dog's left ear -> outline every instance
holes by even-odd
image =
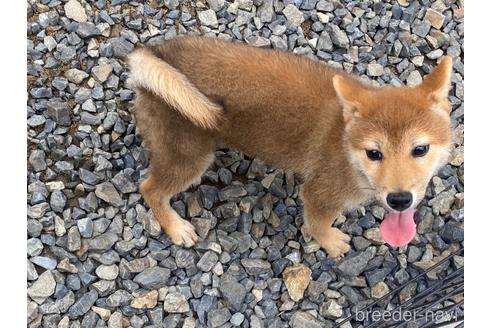
[[[450,87],[450,81],[452,69],[452,60],[450,56],[444,56],[438,66],[428,75],[424,79],[424,80],[420,86],[418,86],[427,96],[432,103],[434,108],[447,111],[445,113],[449,113],[450,108],[448,100],[448,95]]]
[[[332,80],[334,89],[342,109],[343,116],[346,126],[353,122],[353,120],[358,118],[362,116],[363,107],[362,103],[367,96],[365,90],[361,87],[359,83],[352,79],[347,78],[340,75],[335,75]]]

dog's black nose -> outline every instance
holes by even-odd
[[[389,206],[393,209],[397,211],[403,211],[410,207],[413,201],[413,198],[412,193],[408,192],[404,191],[406,192],[390,193],[388,194],[386,199]]]

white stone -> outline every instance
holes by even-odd
[[[373,77],[375,77],[380,76],[384,74],[384,68],[381,64],[375,63],[371,63],[367,65],[367,75]]]
[[[109,266],[103,265],[101,265],[96,268],[96,274],[99,278],[107,280],[114,280],[118,276],[119,270],[117,265],[114,264]]]
[[[74,20],[78,22],[86,22],[88,19],[85,10],[81,4],[76,0],[69,0],[64,6],[65,13],[66,17],[67,17]]]
[[[291,4],[290,4],[286,6],[282,12],[287,19],[288,22],[295,26],[300,26],[304,21],[305,20],[303,14],[295,5]]]
[[[418,85],[422,82],[422,77],[418,71],[416,70],[414,71],[412,71],[406,80],[407,84],[407,86],[412,87],[414,87]]]
[[[47,270],[39,276],[38,280],[28,289],[28,294],[36,303],[40,304],[44,302],[46,298],[52,295],[55,291],[56,283],[52,274],[50,270]]]
[[[210,10],[207,10],[199,12],[198,17],[201,23],[207,26],[214,27],[212,28],[216,28],[218,27],[218,23],[215,11],[212,10],[212,9],[208,9]]]

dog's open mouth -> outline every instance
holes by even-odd
[[[414,219],[415,209],[409,209],[403,212],[396,212],[392,211],[385,216],[383,221],[380,226],[380,232],[381,236],[385,242],[394,247],[398,247],[403,246],[407,244],[412,240],[416,233],[416,225]]]

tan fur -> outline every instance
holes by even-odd
[[[170,105],[199,126],[205,128],[216,128],[218,117],[222,112],[222,108],[208,99],[193,86],[184,75],[169,65],[152,54],[149,49],[141,48],[129,55],[128,60],[131,72],[130,78],[134,86],[146,88],[165,100]]]
[[[445,58],[442,64],[416,88],[370,88],[357,78],[301,56],[206,38],[190,37],[175,39],[145,50],[137,50],[136,60],[131,63],[132,78],[137,77],[136,119],[143,138],[151,152],[149,176],[141,186],[142,193],[166,233],[178,244],[191,245],[197,237],[169,206],[169,200],[172,195],[184,190],[203,173],[212,158],[215,145],[222,143],[302,176],[301,196],[304,202],[304,219],[312,234],[332,257],[349,251],[348,236],[331,226],[339,212],[376,197],[385,204],[385,194],[411,188],[417,206],[431,176],[446,159],[451,138],[448,115],[441,114],[449,108],[445,91],[448,87],[451,67],[450,59]],[[411,151],[420,141],[430,144],[429,154],[421,158],[412,158]],[[370,162],[364,151],[376,147],[385,154],[384,161]],[[203,124],[208,106],[216,124]],[[218,118],[219,109],[210,103],[222,108]]]

